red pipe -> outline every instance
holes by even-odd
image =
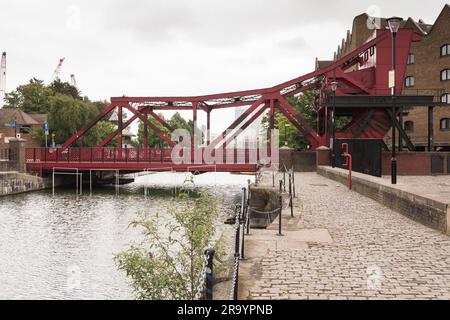
[[[347,166],[349,171],[348,180],[348,184],[350,191],[352,188],[352,156],[348,151],[348,143],[343,143],[342,146],[343,151],[344,151],[342,155],[345,159],[345,163],[344,165],[346,168]]]

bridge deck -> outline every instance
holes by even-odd
[[[56,170],[78,170],[82,171],[99,170],[118,170],[128,172],[146,171],[150,170],[155,171],[226,172],[256,172],[258,167],[259,150],[232,149],[224,154],[218,154],[214,161],[207,161],[203,160],[203,149],[199,149],[197,154],[198,158],[189,157],[183,161],[174,161],[172,157],[172,149],[137,149],[133,148],[123,149],[121,153],[117,148],[30,148],[26,150],[26,164],[28,170],[42,172]]]

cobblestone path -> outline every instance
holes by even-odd
[[[246,292],[248,299],[450,299],[450,237],[415,222],[389,209],[370,199],[349,190],[344,186],[314,173],[297,173],[296,178],[297,199],[295,199],[296,213],[301,215],[302,227],[309,229],[327,229],[333,240],[332,243],[308,243],[300,249],[280,250],[271,250],[258,263],[259,276]]]

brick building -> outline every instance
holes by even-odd
[[[433,147],[438,150],[450,150],[450,6],[446,4],[433,25],[428,24],[421,20],[416,21],[411,18],[405,19],[402,24],[401,28],[411,28],[424,37],[422,41],[412,43],[407,66],[404,82],[403,94],[408,95],[422,94],[435,96],[436,101],[448,103],[449,107],[435,107],[433,111],[433,121],[434,125],[433,134],[434,138]],[[346,36],[338,47],[334,55],[334,61],[354,50],[373,38],[375,29],[388,28],[386,18],[371,17],[366,14],[362,14],[355,17],[353,22],[352,31],[348,31]],[[417,150],[425,150],[428,145],[428,109],[422,107],[404,110],[403,123],[404,128]],[[333,61],[320,61],[316,59],[316,69],[325,66]],[[390,133],[386,138],[386,142],[390,146]]]
[[[36,114],[29,114],[24,112],[18,108],[9,108],[5,107],[5,108],[0,109],[0,148],[5,148],[9,146],[9,140],[13,138],[18,138],[26,140],[25,147],[39,147],[41,146],[39,141],[32,138],[30,133],[32,129],[38,128],[42,128],[45,122],[46,115]],[[14,123],[16,124],[17,128],[10,126]]]

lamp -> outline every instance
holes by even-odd
[[[332,81],[331,83],[332,97],[333,98],[332,103],[332,114],[331,118],[332,124],[332,140],[330,144],[332,151],[332,157],[331,162],[333,169],[336,165],[335,160],[335,133],[336,129],[335,118],[335,96],[338,85],[338,81]]]

